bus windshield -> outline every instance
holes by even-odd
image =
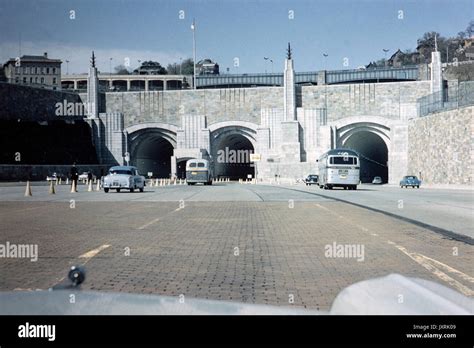
[[[356,165],[357,163],[357,159],[354,157],[335,156],[331,157],[330,158],[330,164],[343,165]]]

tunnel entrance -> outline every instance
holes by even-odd
[[[176,177],[179,179],[185,179],[186,177],[186,163],[190,158],[183,158],[176,161]]]
[[[362,183],[366,183],[371,182],[375,176],[381,176],[383,184],[388,182],[388,149],[384,140],[378,135],[372,132],[366,131],[360,131],[350,136],[345,142],[344,147],[357,151],[360,155],[360,160],[361,164],[360,171],[360,176]]]
[[[246,179],[249,174],[254,178],[255,170],[252,162],[250,162],[250,154],[254,152],[254,148],[250,140],[242,134],[234,133],[220,135],[216,143],[213,148],[214,174],[215,178],[230,178],[230,180]]]
[[[138,169],[139,173],[146,176],[148,172],[152,172],[154,178],[169,178],[171,173],[171,157],[173,154],[174,149],[172,144],[162,136],[159,135],[159,133],[155,134],[152,133],[141,136],[136,145],[135,143],[135,150],[132,154],[132,162]]]

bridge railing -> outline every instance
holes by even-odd
[[[443,91],[430,94],[426,96],[422,97],[417,100],[418,112],[418,116],[422,117],[434,113],[454,109],[466,106],[474,105],[474,81],[464,81],[455,86],[451,86]]]
[[[326,72],[326,84],[333,84],[351,81],[365,81],[370,80],[374,81],[381,80],[417,80],[419,77],[419,71],[418,66],[414,65],[415,66],[404,66],[399,68],[387,67],[368,69],[346,70],[335,70]]]

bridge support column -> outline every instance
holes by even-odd
[[[78,88],[78,81],[76,80],[73,81],[74,86],[74,90],[77,90]]]
[[[145,80],[145,91],[148,91],[149,89],[149,81],[147,80]]]
[[[109,81],[109,89],[112,89],[113,87],[113,81],[111,78]]]
[[[131,81],[129,80],[126,81],[127,87],[127,91],[130,91],[131,87]]]
[[[163,83],[163,90],[167,90],[167,80],[164,80]]]

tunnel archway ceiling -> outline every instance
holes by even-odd
[[[214,173],[216,177],[227,177],[236,180],[241,178],[244,179],[250,174],[254,177],[254,173],[255,171],[253,165],[250,161],[250,154],[254,152],[254,147],[252,143],[248,138],[241,134],[235,133],[231,133],[229,134],[221,135],[216,139],[213,145],[212,155],[214,160]]]
[[[361,182],[371,182],[374,176],[381,176],[384,183],[388,181],[388,149],[384,140],[377,134],[367,131],[361,131],[353,134],[345,142],[344,147],[357,151],[361,156]]]
[[[172,144],[162,136],[158,134],[148,133],[150,134],[144,134],[138,139],[134,141],[137,141],[133,161],[140,173],[145,174],[152,172],[154,177],[167,178],[171,175],[171,156],[173,156],[174,149]]]

